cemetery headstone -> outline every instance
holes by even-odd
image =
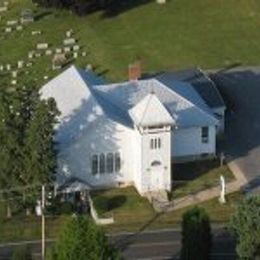
[[[9,26],[13,26],[18,24],[18,21],[16,20],[10,20],[6,22],[6,25]]]
[[[27,10],[23,10],[21,13],[21,17],[20,19],[21,23],[29,23],[34,22],[34,18],[33,11],[30,9],[25,9]]]
[[[67,38],[69,39],[65,39],[63,42],[64,45],[72,45],[76,43],[76,40],[73,38]]]
[[[17,80],[12,80],[11,83],[12,85],[16,85],[17,84]]]
[[[8,11],[8,7],[7,6],[3,6],[1,7],[0,8],[0,13],[2,13]]]
[[[5,30],[6,33],[8,33],[12,32],[12,28],[10,27],[6,27]]]
[[[67,59],[66,55],[62,53],[58,54],[56,53],[53,58],[52,62],[52,66],[53,70],[60,69],[67,63]]]
[[[12,77],[15,78],[16,78],[18,73],[16,72],[18,71],[12,71]]]
[[[49,46],[48,43],[38,43],[36,47],[38,50],[44,50],[48,49]]]
[[[64,47],[64,52],[67,53],[71,51],[71,48],[69,47]]]
[[[19,24],[16,28],[17,31],[22,31],[23,29],[24,28],[20,25]]]
[[[67,31],[66,32],[66,36],[67,38],[71,38],[72,34],[73,34],[73,30],[71,29]]]
[[[79,51],[80,47],[79,45],[74,45],[73,48],[74,51]]]
[[[49,49],[45,51],[45,55],[48,56],[52,55],[52,50]]]
[[[21,60],[17,62],[17,66],[19,69],[23,68],[24,62],[25,61]]]
[[[37,31],[33,31],[31,32],[32,36],[39,35],[41,35],[41,31],[39,30]]]
[[[86,71],[92,71],[93,69],[93,68],[92,64],[87,64],[86,69]]]
[[[28,58],[31,59],[34,57],[34,52],[32,51],[28,53]]]

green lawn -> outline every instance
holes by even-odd
[[[16,19],[23,8],[32,7],[31,0],[11,0],[12,4],[8,13],[2,14],[0,39],[0,63],[13,63],[20,59],[25,59],[29,50],[35,47],[36,42],[49,42],[53,48],[61,46],[65,35],[65,31],[71,28],[75,30],[75,37],[79,40],[79,44],[90,54],[86,57],[80,57],[76,62],[79,66],[84,66],[88,63],[94,64],[100,73],[106,73],[107,78],[111,80],[125,79],[127,65],[138,57],[142,58],[144,71],[154,71],[168,69],[185,68],[198,65],[204,68],[217,68],[240,60],[244,64],[259,64],[259,59],[257,53],[260,53],[260,2],[256,0],[197,0],[173,0],[164,5],[158,5],[153,1],[131,9],[109,18],[104,18],[100,12],[82,18],[65,11],[49,10],[33,7],[41,17],[34,23],[27,26],[22,32],[4,33],[3,29],[7,20]],[[49,74],[53,75],[50,69],[50,58],[38,58],[29,74],[39,82],[44,74]],[[32,37],[31,30],[42,30],[42,35]]]
[[[171,194],[171,198],[177,198],[189,195],[210,188],[217,186],[220,182],[220,177],[222,174],[227,182],[234,180],[234,175],[230,170],[227,165],[219,166],[219,160],[208,160],[202,162],[200,161],[182,164],[177,165],[173,165],[172,173],[174,181],[173,182],[173,188]]]
[[[136,231],[149,230],[163,228],[172,228],[180,225],[183,213],[187,210],[187,208],[167,213],[158,214],[153,209],[148,201],[138,195],[134,188],[128,186],[127,188],[107,190],[93,193],[92,195],[96,208],[101,216],[109,216],[113,215],[115,221],[114,225],[104,226],[105,231],[109,232]],[[27,217],[20,214],[15,216],[11,219],[3,218],[4,210],[1,204],[0,206],[1,211],[0,226],[0,243],[11,241],[16,241],[37,239],[41,239],[41,218],[33,216]],[[238,193],[234,193],[227,196],[227,203],[223,205],[219,204],[218,200],[216,199],[199,204],[207,210],[210,216],[212,223],[226,223],[229,219],[234,210],[235,205],[242,199],[242,194]],[[60,229],[66,220],[67,216],[60,216],[58,217],[47,217],[46,222],[46,236],[49,238],[57,237]]]
[[[181,222],[182,215],[187,209],[187,208],[167,213],[156,213],[147,199],[140,197],[133,187],[126,187],[128,188],[116,189],[111,189],[92,193],[94,204],[100,216],[104,217],[113,216],[115,221],[114,224],[104,227],[108,232],[123,231],[137,231],[146,229],[167,228],[178,226]],[[233,193],[227,197],[227,203],[223,205],[219,204],[218,200],[215,199],[199,204],[207,209],[213,223],[226,223],[234,211],[235,204],[242,199],[242,194],[238,193]]]

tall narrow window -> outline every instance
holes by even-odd
[[[162,139],[158,138],[158,149],[162,148],[161,147],[161,140]]]
[[[154,148],[157,149],[157,139],[155,137],[154,142]]]
[[[99,170],[100,174],[106,173],[105,172],[105,155],[103,154],[101,154],[99,158]]]
[[[121,162],[120,153],[116,152],[118,153],[115,153],[115,171],[118,172],[120,171],[121,167]]]
[[[114,162],[113,158],[113,154],[112,153],[108,153],[107,156],[106,161],[107,173],[113,173],[114,169],[113,160]]]
[[[208,143],[209,139],[209,128],[207,127],[202,127],[201,129],[201,133],[202,143]]]
[[[150,139],[150,149],[154,149],[154,139]]]
[[[98,173],[98,156],[97,155],[93,155],[92,158],[92,174],[95,175]]]

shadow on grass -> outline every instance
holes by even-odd
[[[130,10],[138,7],[149,3],[153,1],[150,0],[112,0],[105,8],[105,9],[101,17],[102,18],[112,18]]]
[[[198,161],[180,164],[174,164],[172,167],[172,180],[175,181],[191,181],[205,174],[206,174],[212,170],[220,167],[220,164],[219,160],[215,159],[213,160]]]
[[[38,21],[52,14],[52,12],[48,11],[44,11],[42,12],[41,12],[36,15],[35,15],[34,19],[36,20],[34,21]]]
[[[127,199],[127,197],[123,195],[118,195],[111,197],[108,198],[101,195],[100,197],[95,200],[95,202],[98,206],[98,208],[101,214],[107,212],[114,210],[118,208],[119,208],[124,205]]]
[[[142,226],[140,227],[138,231],[132,234],[126,236],[124,239],[120,238],[119,239],[115,241],[115,245],[119,250],[123,252],[123,251],[127,250],[130,245],[133,244],[138,237],[138,235],[144,231],[164,213],[156,213],[153,217]]]

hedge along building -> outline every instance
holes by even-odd
[[[178,81],[174,79],[167,80],[167,85],[164,75],[154,78],[139,80],[136,72],[129,73],[129,81],[121,83],[107,84],[101,79],[89,71],[80,70],[72,66],[42,87],[40,91],[43,99],[54,98],[61,113],[57,130],[56,138],[58,145],[58,167],[57,181],[59,185],[63,185],[73,180],[77,183],[83,183],[92,188],[100,188],[132,184],[137,188],[138,192],[142,195],[150,191],[171,190],[171,162],[182,162],[215,155],[216,149],[216,134],[219,121],[212,110],[193,87],[189,83]]]

